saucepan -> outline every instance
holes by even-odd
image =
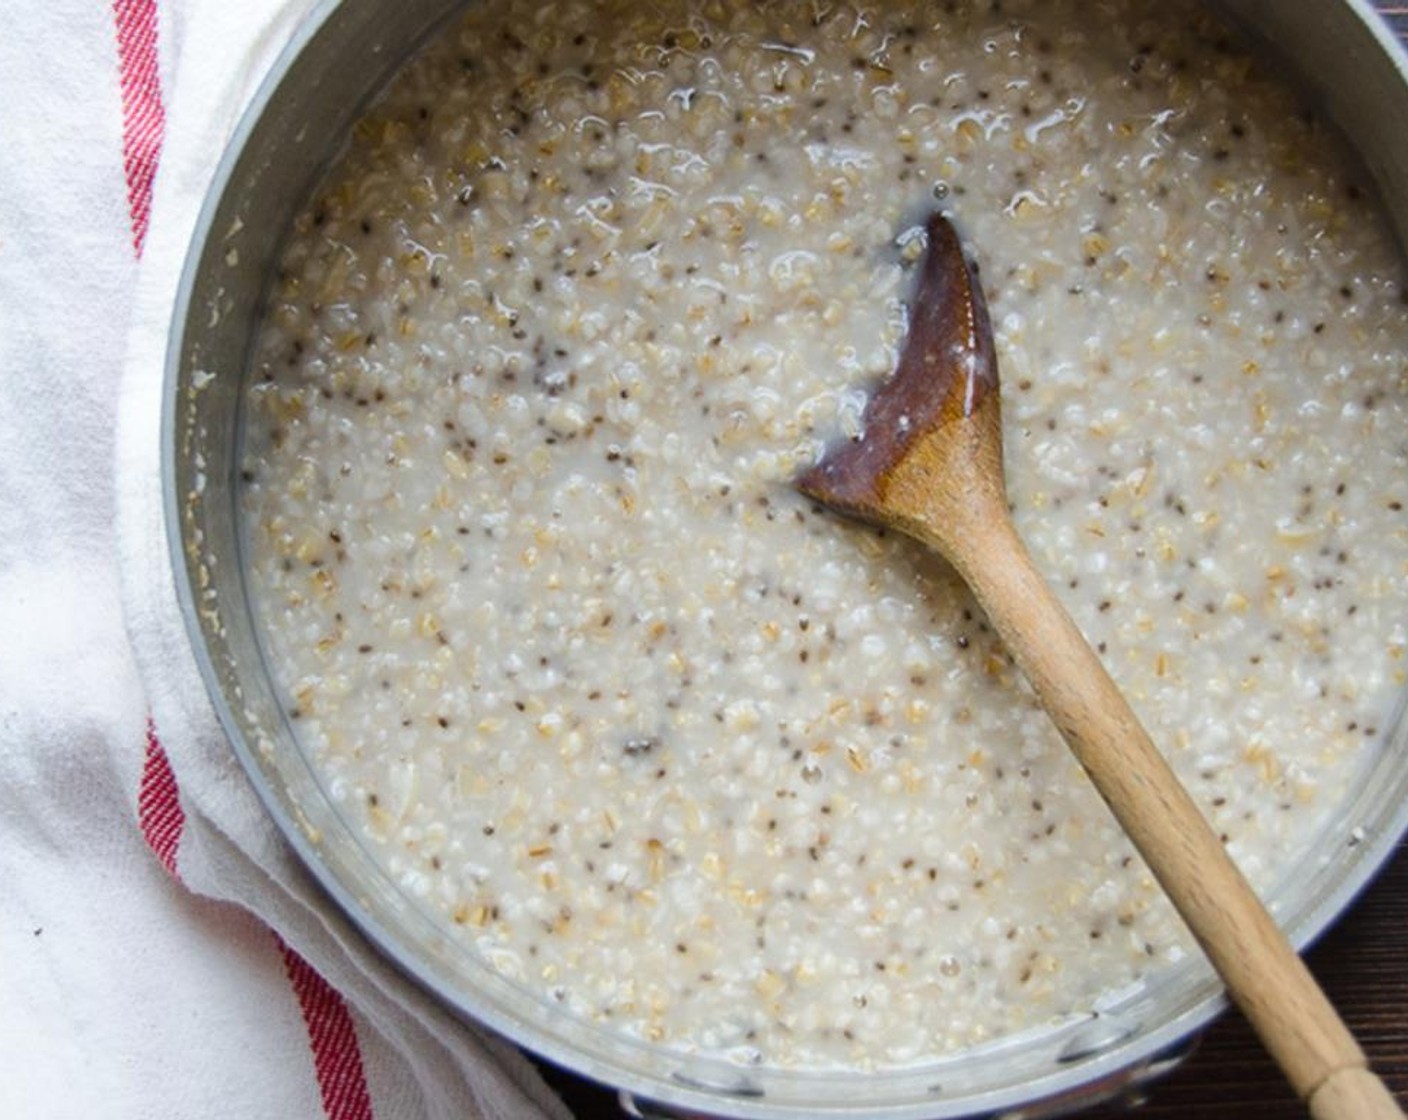
[[[865,1115],[896,1118],[1055,1115],[1132,1089],[1172,1067],[1224,1004],[1218,983],[1203,961],[1192,957],[1083,1018],[1008,1038],[912,1068],[862,1073],[742,1067],[725,1059],[678,1052],[573,1018],[476,959],[379,868],[340,815],[290,728],[264,661],[241,562],[238,484],[242,392],[264,297],[290,222],[340,148],[359,112],[412,52],[461,6],[458,0],[347,0],[320,5],[299,32],[255,98],[218,170],[192,245],[173,322],[166,368],[163,467],[169,537],[189,638],[232,747],[283,833],[337,906],[390,959],[451,1009],[584,1076],[618,1087],[630,1110],[746,1117]],[[1408,239],[1408,59],[1369,5],[1358,0],[1227,0],[1229,18],[1273,55],[1346,135],[1376,183],[1401,244]],[[1320,842],[1274,891],[1269,906],[1297,944],[1308,944],[1342,912],[1388,857],[1408,826],[1408,726],[1399,717]]]

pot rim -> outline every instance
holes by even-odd
[[[826,1099],[824,1083],[876,1076],[849,1071],[804,1071],[807,1078],[823,1084],[817,1101],[787,1105],[683,1080],[656,1077],[628,1070],[498,1006],[478,992],[447,991],[423,956],[371,911],[355,888],[343,882],[320,854],[320,847],[276,789],[230,700],[207,639],[200,595],[191,571],[184,495],[178,481],[184,401],[190,376],[186,361],[206,248],[220,240],[219,219],[231,192],[239,187],[235,174],[252,138],[278,102],[292,66],[352,4],[320,0],[293,33],[241,115],[213,175],[194,227],[173,307],[164,366],[161,429],[161,483],[168,550],[187,642],[222,730],[265,809],[296,856],[340,912],[400,972],[470,1025],[484,1025],[536,1054],[594,1080],[681,1109],[761,1120],[815,1115]],[[1089,1098],[1070,1099],[1071,1091],[1107,1083],[1122,1087],[1122,1074],[1134,1075],[1204,1029],[1228,1004],[1205,962],[1197,969],[1177,969],[1184,981],[1208,990],[1195,1004],[1161,1024],[1075,1064],[1007,1088],[964,1097],[867,1106],[867,1114],[897,1120],[987,1115],[1022,1106],[1022,1116],[1044,1115],[1054,1100],[1059,1108],[1090,1104]],[[1408,829],[1408,798],[1403,798],[1381,827],[1350,842],[1357,850],[1346,871],[1288,933],[1300,951],[1321,935],[1382,869]],[[1408,88],[1408,52],[1368,0],[1340,0],[1369,31]],[[1395,722],[1403,739],[1405,728],[1401,709]],[[665,1049],[642,1043],[650,1051]]]

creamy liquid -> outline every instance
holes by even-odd
[[[367,117],[292,233],[254,363],[243,501],[254,597],[294,724],[328,787],[393,878],[477,954],[571,1012],[663,1044],[798,1067],[904,1065],[1080,1011],[1191,951],[1187,936],[952,572],[905,542],[844,523],[797,496],[789,482],[834,439],[855,434],[867,394],[893,366],[926,212],[947,208],[978,260],[998,339],[1010,494],[1033,554],[1253,883],[1271,889],[1302,856],[1378,744],[1404,676],[1405,361],[1408,315],[1398,259],[1361,178],[1302,105],[1188,4],[784,5],[517,3],[488,0],[431,45]]]

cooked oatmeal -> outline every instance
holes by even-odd
[[[904,1065],[1080,1011],[1191,951],[1189,939],[952,572],[908,543],[838,521],[790,488],[830,441],[855,435],[867,395],[894,364],[925,214],[949,211],[982,269],[1002,370],[1009,493],[1032,552],[1254,884],[1271,890],[1306,853],[1379,741],[1403,682],[1408,308],[1398,259],[1357,168],[1340,157],[1322,122],[1188,3],[1074,3],[798,5],[487,0],[433,42],[356,128],[347,151],[295,224],[270,301],[248,395],[243,502],[252,593],[293,726],[329,789],[393,878],[475,953],[572,1013],[666,1045],[797,1067]]]

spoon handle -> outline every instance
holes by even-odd
[[[1405,1116],[1388,1090],[1368,1068],[1364,1054],[1304,964],[1226,852],[1220,840],[1154,744],[1099,659],[1036,568],[1002,504],[1001,514],[975,519],[959,548],[948,533],[941,548],[963,575],[1069,745],[1198,940],[1229,991],[1317,1120],[1388,1120]]]

